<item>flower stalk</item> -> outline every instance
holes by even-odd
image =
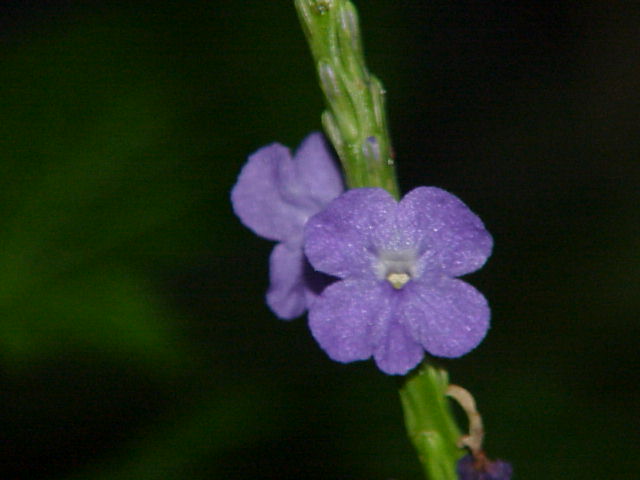
[[[454,480],[458,478],[455,470],[456,462],[463,456],[464,451],[457,446],[461,435],[453,417],[448,400],[446,396],[449,386],[448,375],[445,370],[424,363],[419,369],[405,378],[404,384],[400,390],[400,396],[404,414],[405,424],[409,437],[415,448],[427,479],[434,480]]]
[[[327,109],[322,115],[323,126],[339,157],[343,166],[347,183],[350,188],[369,187],[382,187],[391,193],[397,200],[400,196],[395,174],[393,155],[387,127],[385,107],[385,91],[380,81],[367,70],[364,60],[357,12],[352,3],[345,0],[295,0],[295,5],[316,66]]]

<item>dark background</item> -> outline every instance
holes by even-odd
[[[403,429],[396,378],[383,375],[370,362],[342,365],[329,361],[310,336],[304,319],[284,323],[274,318],[263,303],[270,244],[244,229],[230,211],[229,191],[249,152],[275,140],[294,147],[310,130],[318,130],[322,101],[292,1],[92,2],[3,1],[0,8],[0,439],[0,479],[415,479],[421,472]],[[493,310],[493,328],[481,347],[462,359],[444,362],[454,381],[473,391],[485,418],[489,454],[512,460],[519,479],[636,479],[638,472],[638,332],[640,248],[639,181],[640,8],[636,2],[454,1],[405,2],[372,0],[358,2],[369,66],[387,86],[391,129],[403,191],[425,183],[455,192],[482,217],[495,238],[494,257],[469,280],[488,296]]]

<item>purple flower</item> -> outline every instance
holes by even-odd
[[[461,458],[457,464],[457,472],[459,480],[510,480],[512,475],[512,468],[509,463],[501,460],[491,461],[486,458],[483,454],[476,458],[469,454]]]
[[[231,193],[231,198],[234,211],[243,224],[262,237],[279,242],[270,255],[270,286],[267,293],[267,303],[277,316],[284,319],[291,319],[301,315],[329,281],[325,275],[313,271],[305,259],[302,246],[304,226],[308,218],[320,211],[344,190],[340,173],[327,144],[321,134],[313,133],[304,140],[292,159],[290,150],[282,145],[275,143],[260,149],[250,156],[248,162],[243,168]]]
[[[490,311],[484,296],[470,285],[455,278],[479,269],[491,253],[492,239],[479,218],[455,196],[435,187],[419,187],[410,192],[398,203],[384,190],[377,188],[363,188],[350,190],[331,202],[324,210],[310,219],[305,228],[305,250],[310,263],[318,270],[341,279],[325,289],[320,297],[309,309],[310,328],[314,337],[332,359],[342,362],[363,360],[373,356],[379,368],[389,374],[404,374],[420,362],[426,351],[435,356],[456,357],[469,352],[483,339],[489,326]]]

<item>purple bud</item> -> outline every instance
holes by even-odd
[[[369,136],[363,143],[362,147],[363,155],[368,159],[374,162],[380,162],[380,147],[377,138],[374,136]]]
[[[457,464],[457,472],[459,480],[510,480],[513,472],[511,465],[507,462],[500,460],[492,461],[486,458],[482,452],[476,457],[469,454],[460,459]]]

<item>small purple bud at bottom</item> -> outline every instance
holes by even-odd
[[[476,457],[469,454],[460,459],[457,464],[457,472],[459,480],[510,480],[513,472],[511,465],[507,462],[500,460],[492,461],[486,458],[482,452]]]

